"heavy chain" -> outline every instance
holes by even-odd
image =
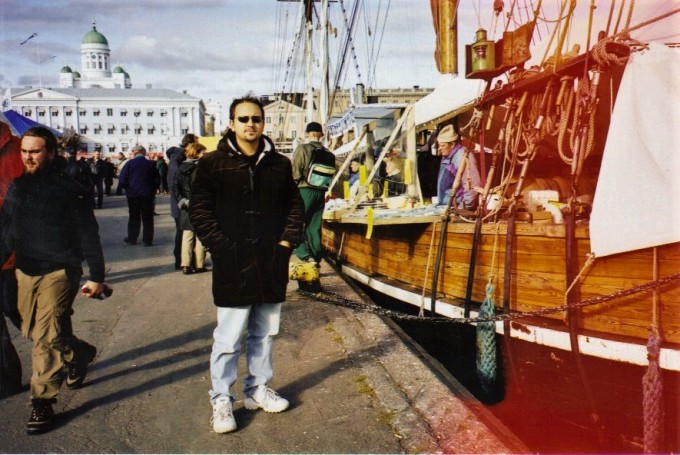
[[[605,303],[612,300],[655,289],[669,284],[680,279],[679,273],[637,286],[606,295],[595,297],[579,302],[566,304],[556,307],[544,308],[528,312],[515,312],[504,314],[499,314],[493,317],[471,318],[450,318],[438,316],[425,316],[411,315],[401,312],[387,309],[371,303],[366,303],[346,298],[332,291],[311,292],[298,289],[298,293],[318,301],[363,312],[368,312],[398,320],[462,324],[473,324],[485,322],[510,321],[531,317],[541,316]]]

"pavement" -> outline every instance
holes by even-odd
[[[168,196],[158,196],[155,221],[156,233],[153,247],[125,245],[127,208],[124,196],[109,196],[97,214],[107,266],[107,282],[115,289],[112,296],[102,301],[79,296],[75,303],[74,327],[76,335],[97,346],[98,353],[81,390],[62,389],[56,406],[56,427],[49,433],[28,436],[24,430],[29,414],[30,344],[11,326],[11,336],[22,360],[25,391],[0,401],[0,453],[498,453],[527,452],[526,448],[443,368],[388,319],[316,301],[297,293],[297,281],[289,284],[287,301],[283,307],[281,331],[274,344],[274,377],[270,385],[291,402],[290,410],[279,414],[245,410],[241,393],[233,407],[238,431],[220,435],[211,431],[209,358],[216,313],[211,297],[211,273],[184,275],[174,269],[172,253],[174,222],[169,214]],[[347,298],[359,300],[364,297],[324,262],[321,269],[322,287]],[[246,362],[241,359],[237,390],[241,391]]]

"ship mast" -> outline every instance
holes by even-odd
[[[329,89],[328,84],[329,80],[328,69],[328,0],[321,0],[321,41],[319,53],[321,60],[321,83],[319,89],[319,97],[318,120],[325,125],[328,117],[328,98]],[[308,121],[311,121],[314,117],[314,88],[312,83],[313,79],[313,32],[314,28],[313,21],[313,3],[320,0],[304,0],[305,4],[306,31],[305,52],[306,74],[307,114]]]

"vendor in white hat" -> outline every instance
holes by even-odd
[[[438,176],[437,193],[439,204],[447,205],[451,197],[452,186],[464,156],[464,151],[458,134],[450,124],[442,128],[437,136],[437,154],[442,157]],[[481,179],[475,157],[471,154],[460,186],[456,193],[454,201],[456,207],[474,211],[478,204],[478,193],[475,189],[481,187]]]

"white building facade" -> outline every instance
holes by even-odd
[[[110,51],[107,40],[94,26],[84,37],[81,44],[81,72],[74,71],[68,66],[62,68],[60,75],[60,88],[36,88],[12,89],[11,104],[13,109],[25,116],[61,132],[73,130],[80,135],[82,151],[90,153],[96,150],[102,151],[105,156],[120,152],[126,153],[136,144],[143,145],[149,152],[163,152],[168,148],[179,144],[185,134],[192,133],[200,136],[204,135],[206,110],[202,101],[185,93],[148,87],[143,89],[133,89],[129,75],[119,66],[111,69]]]
[[[12,106],[17,112],[42,124],[63,132],[72,129],[80,135],[82,151],[89,153],[99,149],[106,155],[121,152],[126,153],[136,144],[141,144],[150,152],[162,152],[171,146],[178,145],[184,135],[190,132],[202,136],[204,129],[204,109],[201,100],[185,94],[163,89],[53,89],[39,88],[16,91],[12,94]]]

